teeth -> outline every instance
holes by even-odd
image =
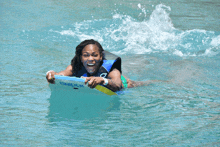
[[[86,65],[92,66],[95,64],[88,64]]]

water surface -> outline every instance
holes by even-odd
[[[220,102],[220,81],[219,77],[220,61],[220,35],[219,24],[220,2],[216,0],[207,1],[203,0],[190,1],[186,0],[141,1],[137,0],[118,1],[101,0],[89,1],[81,0],[70,1],[66,0],[60,1],[43,0],[24,1],[2,0],[1,5],[1,35],[0,90],[1,128],[0,142],[2,146],[126,146],[220,146],[220,136],[219,110]],[[97,97],[91,99],[87,97],[59,96],[64,93],[53,94],[50,90],[45,78],[45,73],[49,70],[61,71],[67,67],[74,55],[74,49],[84,39],[94,39],[99,41],[104,49],[122,57],[122,64],[123,74],[133,80],[141,81],[154,80],[169,81],[153,83],[147,86],[124,90],[125,94],[109,99]]]

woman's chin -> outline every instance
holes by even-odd
[[[95,72],[95,70],[93,69],[87,69],[87,72],[91,75],[93,75]]]
[[[96,67],[86,67],[87,72],[91,75],[97,74],[96,73],[98,70],[98,68]]]

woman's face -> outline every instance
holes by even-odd
[[[83,65],[89,74],[93,75],[94,74],[97,72],[100,66],[100,62],[102,61],[102,56],[100,55],[99,48],[94,44],[88,44],[90,45],[86,45],[83,49],[82,52],[81,61],[83,64]]]

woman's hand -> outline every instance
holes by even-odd
[[[97,85],[102,84],[104,83],[104,79],[101,77],[83,77],[81,78],[86,78],[85,83],[85,85],[88,81],[88,87],[93,88],[95,88]]]
[[[65,70],[61,71],[58,73],[57,73],[52,70],[48,71],[46,74],[46,78],[48,82],[54,84],[55,82],[55,75],[70,76],[74,75],[73,74],[72,71],[72,67],[70,64]]]
[[[55,82],[55,76],[56,72],[55,72],[51,70],[52,71],[48,71],[46,74],[46,78],[48,82],[54,84]]]

